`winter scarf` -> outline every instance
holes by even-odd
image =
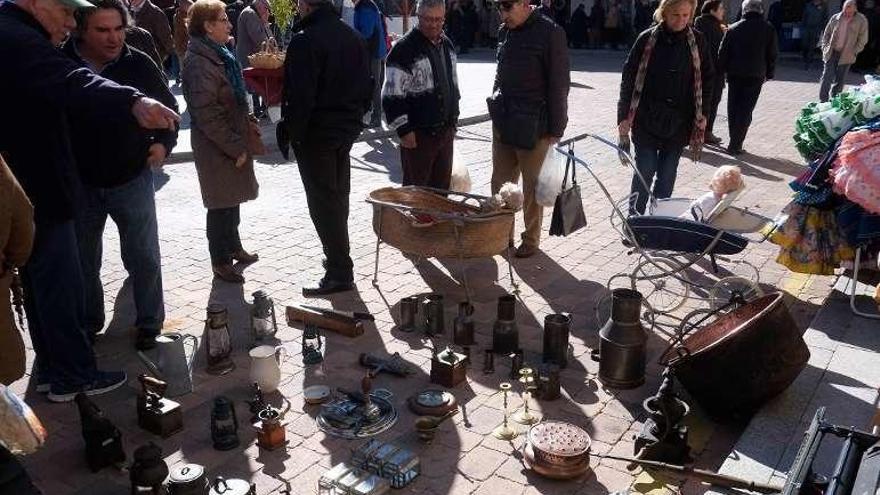
[[[241,66],[236,58],[228,48],[213,41],[206,37],[198,38],[217,53],[224,65],[225,70],[225,74],[233,89],[237,101],[241,104],[246,104],[246,91]]]

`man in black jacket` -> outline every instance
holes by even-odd
[[[712,59],[713,66],[717,67],[720,45],[724,35],[722,24],[725,17],[725,8],[722,0],[708,0],[701,6],[701,15],[694,21],[694,28],[702,34]],[[712,100],[704,103],[707,122],[705,130],[705,142],[711,144],[717,144],[721,142],[720,138],[713,134],[714,124],[717,114],[717,110],[724,88],[724,74],[716,70],[712,92]]]
[[[403,184],[449,189],[452,167],[453,149],[460,98],[457,82],[455,48],[442,31],[445,15],[445,0],[419,0],[416,7],[419,24],[394,45],[388,57],[382,97],[383,109],[389,125],[399,135]]]
[[[97,371],[94,352],[84,330],[82,319],[83,286],[73,219],[77,210],[80,182],[72,153],[67,116],[75,114],[118,120],[134,118],[143,127],[173,129],[179,118],[172,110],[132,88],[117,85],[78,65],[55,47],[75,28],[74,10],[91,5],[83,0],[13,0],[0,4],[0,58],[4,65],[4,77],[0,77],[0,106],[7,118],[0,119],[0,150],[34,205],[36,234],[33,253],[22,272],[28,325],[36,355],[34,374],[38,390],[49,391],[49,401],[70,402],[78,392],[94,395],[112,390],[127,382],[125,372]]]
[[[732,25],[723,38],[719,54],[718,71],[725,74],[730,87],[728,95],[728,115],[730,139],[727,148],[728,153],[735,156],[743,153],[742,146],[752,119],[752,114],[758,100],[763,83],[774,77],[775,65],[777,54],[777,38],[774,27],[763,19],[763,5],[761,0],[745,0],[742,4],[743,19]]]
[[[535,190],[542,165],[550,145],[559,141],[567,125],[567,101],[570,81],[568,48],[565,31],[537,10],[533,10],[526,0],[500,0],[496,4],[501,14],[503,25],[499,33],[498,62],[493,95],[490,99],[490,112],[494,126],[493,139],[493,169],[491,184],[493,195],[507,182],[517,182],[523,175],[525,231],[522,235],[522,242],[515,252],[517,257],[529,257],[537,253],[540,243],[543,209],[535,200]]]
[[[350,175],[350,151],[354,141],[363,129],[362,117],[370,107],[373,90],[369,57],[365,42],[358,33],[341,21],[328,0],[299,0],[298,6],[303,18],[293,29],[294,33],[286,54],[284,87],[282,103],[282,126],[292,145],[305,189],[309,211],[324,250],[326,274],[316,287],[303,288],[303,295],[307,297],[334,293],[353,289],[353,264],[351,260],[347,224],[349,209]]]
[[[101,123],[71,115],[72,144],[84,186],[84,207],[76,218],[76,230],[85,287],[85,329],[92,335],[101,331],[105,322],[103,286],[100,277],[103,231],[108,216],[115,222],[119,231],[123,263],[131,278],[136,312],[136,348],[143,350],[153,347],[164,322],[161,264],[155,204],[152,167],[160,167],[176,143],[177,132],[172,130],[146,131],[130,122],[119,122],[99,133],[93,131]],[[131,22],[128,12],[120,0],[95,0],[95,8],[77,11],[78,28],[73,37],[65,43],[63,50],[77,62],[112,81],[132,87],[176,110],[177,105],[165,82],[163,74],[150,57],[126,44],[126,30]]]

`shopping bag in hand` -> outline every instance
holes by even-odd
[[[561,191],[557,196],[552,216],[550,231],[550,236],[566,236],[586,226],[587,222],[584,213],[579,186],[576,182],[575,173],[575,164],[570,153],[567,158],[563,183]],[[571,186],[566,188],[570,169],[571,171]]]

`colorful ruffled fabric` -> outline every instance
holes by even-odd
[[[865,129],[849,131],[841,140],[836,158],[830,172],[834,192],[861,206],[870,213],[880,214],[880,132]]]
[[[785,266],[793,272],[824,275],[832,275],[841,262],[854,259],[855,251],[840,233],[834,209],[824,209],[792,202],[782,210],[790,216],[777,231],[771,236],[770,240],[781,247],[776,262]]]

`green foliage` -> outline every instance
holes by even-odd
[[[294,16],[296,12],[296,4],[291,0],[269,0],[270,7],[277,26],[283,31]]]

